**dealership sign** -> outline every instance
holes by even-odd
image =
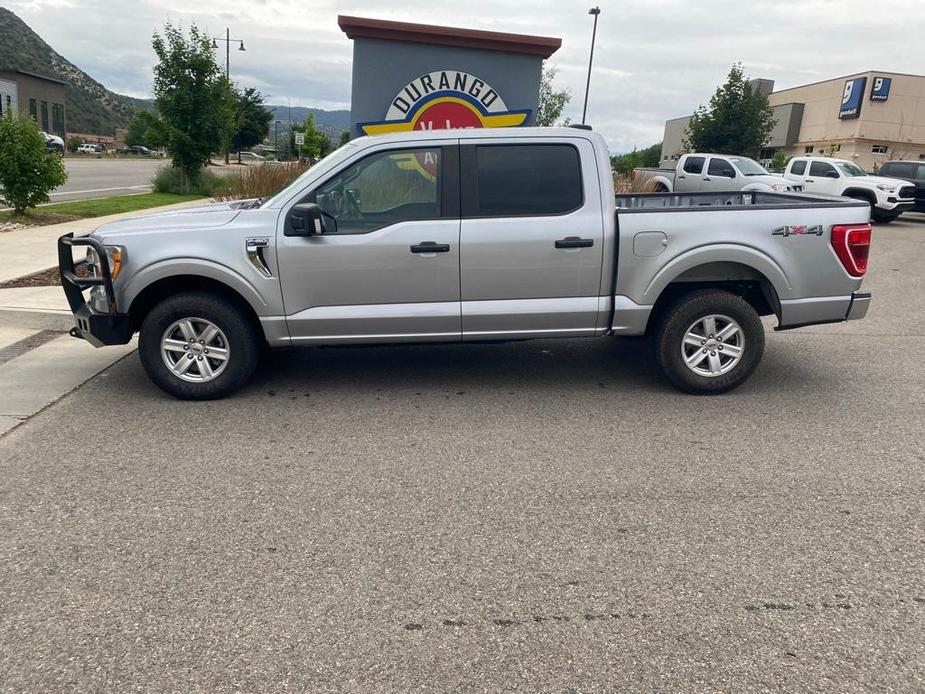
[[[874,77],[871,90],[870,97],[871,101],[884,101],[888,100],[892,79],[887,77]]]
[[[532,110],[509,110],[498,92],[485,81],[469,73],[452,70],[439,70],[420,76],[401,89],[392,101],[383,120],[358,124],[358,128],[366,135],[370,135],[417,130],[435,130],[457,128],[503,127],[524,125]]]
[[[844,87],[843,95],[839,112],[839,119],[849,119],[859,117],[866,84],[866,77],[854,78],[846,81]]]

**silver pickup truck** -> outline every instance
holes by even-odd
[[[358,139],[341,147],[271,199],[209,205],[105,224],[86,237],[63,236],[59,242],[60,274],[77,325],[71,333],[96,345],[125,344],[140,330],[139,355],[147,374],[165,391],[183,399],[219,398],[237,390],[251,377],[263,348],[334,344],[452,342],[651,335],[656,359],[670,382],[688,393],[721,393],[740,385],[761,362],[765,341],[761,315],[776,315],[780,329],[864,317],[871,295],[860,291],[870,244],[869,204],[838,197],[752,192],[615,195],[607,146],[602,136],[585,130],[525,128],[416,132]],[[86,247],[86,259],[74,260],[74,246]]]

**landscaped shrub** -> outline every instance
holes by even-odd
[[[0,198],[19,214],[24,213],[26,209],[48,201],[48,193],[66,181],[67,174],[60,156],[46,151],[45,139],[32,119],[15,117],[9,112],[0,117]]]
[[[286,163],[268,162],[264,164],[250,166],[245,170],[232,173],[224,177],[215,197],[220,200],[231,200],[269,197],[276,194],[309,168],[309,164],[295,161]]]
[[[193,193],[211,197],[215,195],[222,183],[222,177],[206,169],[201,170],[195,180],[190,180],[181,168],[168,165],[158,169],[152,180],[153,191],[158,193],[189,194]]]

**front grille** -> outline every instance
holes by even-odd
[[[915,186],[910,185],[901,187],[898,194],[899,198],[914,198],[915,196],[916,190]]]

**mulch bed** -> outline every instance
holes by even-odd
[[[61,284],[58,268],[52,267],[33,274],[0,283],[0,289],[11,288],[54,286]]]

